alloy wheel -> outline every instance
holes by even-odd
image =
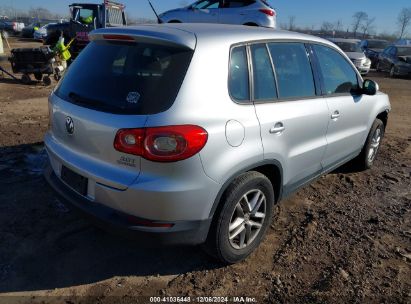
[[[236,249],[243,249],[250,245],[256,238],[260,232],[266,215],[266,207],[267,201],[266,197],[262,191],[257,189],[254,189],[243,195],[237,204],[231,217],[229,228],[229,241],[231,246]]]
[[[382,137],[382,132],[380,128],[377,128],[374,132],[374,133],[371,140],[370,146],[368,152],[368,160],[370,163],[373,162],[377,154],[380,144]]]

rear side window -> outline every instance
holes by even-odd
[[[358,89],[358,83],[357,74],[354,69],[340,53],[328,47],[319,45],[314,45],[313,47],[316,53],[324,84],[325,93],[326,95],[346,93],[351,93]]]
[[[312,97],[316,95],[313,74],[309,58],[304,44],[300,43],[271,43],[268,45],[272,58],[277,78],[279,97],[280,99],[295,98],[301,98]]]
[[[224,8],[238,8],[248,6],[256,2],[252,0],[225,0],[224,3]]]
[[[245,46],[241,46],[232,49],[230,60],[229,75],[229,90],[231,97],[238,101],[246,101],[250,100],[249,85],[249,77],[247,55]]]
[[[56,95],[68,101],[87,107],[107,112],[126,114],[155,114],[166,110],[171,107],[178,93],[192,57],[193,51],[188,49],[145,43],[127,43],[100,41],[94,41],[88,45],[70,67],[56,91]]]
[[[251,45],[251,51],[253,66],[253,73],[254,95],[254,100],[268,100],[277,99],[277,92],[275,80],[274,73],[269,55],[265,44]]]

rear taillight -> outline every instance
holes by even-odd
[[[206,144],[208,137],[208,133],[201,127],[193,125],[182,125],[180,126],[172,126],[134,129],[122,129],[117,132],[114,143],[114,147],[117,151],[140,156],[151,161],[164,162],[173,162],[186,159],[198,153]]]
[[[260,9],[259,11],[269,16],[275,16],[275,11],[270,9]]]

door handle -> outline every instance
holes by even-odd
[[[282,133],[285,129],[284,124],[280,122],[281,123],[276,123],[269,131],[270,134],[278,134]]]
[[[338,110],[336,111],[331,115],[331,119],[338,119],[340,117],[340,113]]]

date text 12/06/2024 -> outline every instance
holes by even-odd
[[[254,297],[239,296],[229,297],[206,297],[202,296],[194,297],[172,297],[167,296],[163,297],[150,297],[150,303],[258,303],[258,300]]]

